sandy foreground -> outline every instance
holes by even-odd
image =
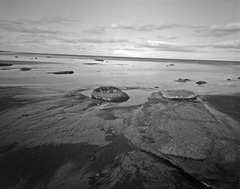
[[[0,67],[0,169],[0,184],[2,188],[239,188],[240,168],[240,78],[240,69],[239,64],[235,63],[210,64],[205,62],[173,62],[174,66],[169,66],[170,62],[141,62],[129,60],[104,60],[103,62],[95,61],[92,57],[81,59],[65,57],[47,57],[43,55],[21,55],[1,55],[0,64],[10,63],[14,65]],[[128,94],[130,98],[126,103],[110,103],[91,99],[91,92],[95,87],[110,85],[118,87]],[[181,89],[190,90],[200,95],[194,100],[175,100],[165,99],[161,95],[153,97],[152,93],[156,94],[167,89],[177,90]],[[75,74],[59,75],[51,74],[51,72],[72,70]],[[195,84],[200,80],[208,81],[204,86]],[[188,82],[177,82],[178,78],[189,78]],[[29,67],[30,71],[20,71],[24,67]]]

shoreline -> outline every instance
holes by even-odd
[[[0,55],[14,55],[33,56],[37,56],[51,58],[59,57],[60,58],[67,58],[86,59],[97,59],[110,60],[114,60],[131,61],[141,61],[160,62],[176,62],[195,63],[200,63],[215,64],[219,62],[230,62],[234,64],[239,64],[240,62],[240,61],[232,60],[216,60],[196,59],[180,59],[174,58],[176,59],[166,58],[158,58],[134,57],[127,57],[111,56],[91,55],[83,55],[65,54],[61,54],[41,53],[34,53],[20,52],[0,51]]]

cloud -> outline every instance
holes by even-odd
[[[96,26],[96,27],[86,30],[83,31],[83,32],[91,34],[104,34],[107,28],[108,27],[100,26]]]
[[[117,39],[107,38],[103,39],[95,38],[91,38],[75,39],[67,39],[61,38],[63,39],[59,39],[59,41],[67,43],[126,43],[130,42],[129,40],[125,39]]]
[[[233,34],[240,32],[240,23],[230,23],[225,25],[221,25],[203,26],[198,26],[193,28],[195,28],[194,33],[194,35],[201,37],[205,37],[216,36],[216,37],[225,36]]]
[[[29,24],[34,25],[39,25],[56,24],[68,24],[70,23],[79,22],[79,20],[75,19],[68,18],[61,15],[57,16],[49,17],[45,17],[36,19],[27,19],[23,18],[15,19],[0,19],[0,23],[3,24],[17,25],[21,25],[21,26]]]
[[[127,30],[143,32],[156,31],[167,29],[175,28],[177,27],[181,27],[184,25],[176,24],[158,24],[160,25],[154,24],[146,24],[142,25],[126,24],[112,24],[108,26],[97,26],[93,28],[86,30],[84,30],[84,32],[92,34],[102,34],[106,32],[106,30],[110,29],[115,30]]]
[[[147,31],[160,30],[173,28],[178,27],[182,26],[181,25],[177,24],[163,24],[159,25],[153,24],[137,25],[125,24],[119,24],[121,25],[115,24],[113,24],[109,27],[112,29],[120,29],[125,30],[142,31]]]
[[[230,41],[225,41],[213,44],[212,47],[216,48],[225,49],[235,49],[239,50],[240,48],[240,40],[228,40]]]
[[[197,49],[191,46],[183,45],[174,43],[170,43],[161,41],[155,41],[149,40],[147,41],[138,43],[137,46],[145,48],[150,48],[163,51],[169,51],[186,52],[192,52],[197,50]]]
[[[63,25],[79,21],[79,20],[67,18],[63,16],[55,16],[51,17],[47,17],[36,19],[21,19],[23,18],[17,19],[0,19],[0,30],[2,31],[15,32],[31,34],[63,34],[63,32],[54,30],[46,29],[44,29],[44,25],[57,24],[61,24]]]
[[[0,24],[0,28],[3,32],[3,30],[10,32],[26,33],[33,34],[63,34],[63,32],[59,31],[46,29],[42,29],[35,27],[31,27],[31,28],[24,26],[20,23],[19,22],[13,23],[9,23],[3,22],[1,23]]]

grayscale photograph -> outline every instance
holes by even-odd
[[[240,189],[240,0],[0,0],[0,189]]]

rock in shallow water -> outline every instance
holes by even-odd
[[[162,91],[162,94],[164,98],[171,99],[177,99],[181,100],[188,99],[193,99],[197,97],[197,94],[193,93],[195,92],[184,90],[164,90],[166,91]]]
[[[93,99],[99,99],[110,102],[123,102],[128,100],[129,98],[129,96],[125,93],[119,89],[115,87],[109,86],[105,87],[103,86],[93,90],[92,95],[91,95]]]

